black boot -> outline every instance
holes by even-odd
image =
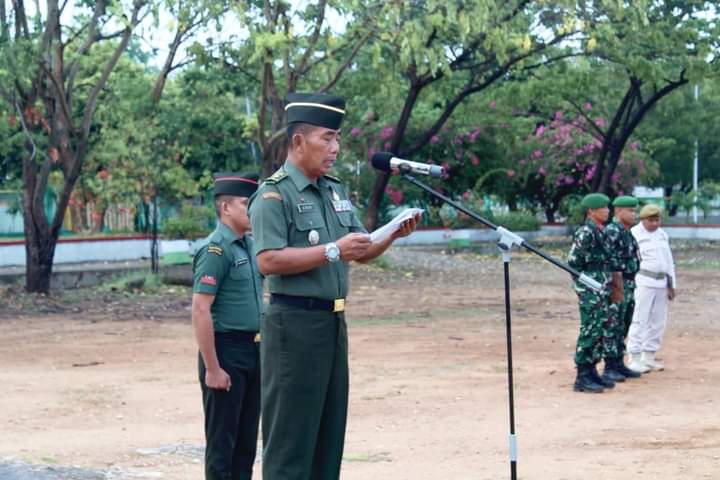
[[[594,382],[599,384],[606,388],[614,388],[615,382],[611,380],[601,377],[598,373],[596,369],[596,365],[592,364],[589,371],[591,377]]]
[[[605,358],[605,365],[604,372],[602,378],[617,383],[625,381],[626,377],[623,373],[619,370],[618,365],[619,362],[614,358]]]
[[[577,375],[573,390],[579,392],[598,393],[602,393],[604,389],[602,385],[594,381],[590,372],[592,369],[592,365],[577,365]]]
[[[623,357],[618,358],[612,359],[613,363],[613,369],[621,374],[627,378],[639,378],[642,373],[631,370],[625,366],[623,361]]]

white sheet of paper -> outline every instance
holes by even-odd
[[[380,242],[386,239],[397,230],[398,230],[403,222],[415,216],[424,212],[424,209],[416,208],[409,208],[400,213],[389,222],[383,226],[377,229],[370,234],[371,241],[374,243]]]

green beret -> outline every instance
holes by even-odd
[[[258,187],[258,183],[259,175],[255,173],[237,173],[222,172],[213,174],[214,180],[214,196],[227,195],[245,197],[249,197],[254,194]]]
[[[612,203],[613,207],[617,207],[634,208],[638,206],[638,201],[635,197],[626,195],[624,196],[619,196],[614,199]]]
[[[288,125],[295,123],[306,123],[334,130],[339,130],[345,113],[345,100],[340,97],[331,95],[316,93],[289,93],[286,98],[286,104],[285,108],[287,115],[287,121]]]
[[[610,198],[601,193],[593,193],[586,195],[582,200],[580,205],[584,208],[588,208],[593,209],[607,207],[610,202]]]
[[[655,204],[648,204],[641,208],[639,215],[640,219],[644,219],[654,217],[659,217],[661,212],[661,208]]]

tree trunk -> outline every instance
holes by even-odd
[[[554,209],[550,206],[546,206],[544,210],[545,211],[546,221],[549,223],[555,223],[555,209]]]

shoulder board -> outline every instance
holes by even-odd
[[[216,244],[209,244],[207,248],[208,253],[212,253],[221,256],[223,255],[223,248]]]
[[[324,177],[337,183],[341,183],[341,181],[340,179],[336,177],[331,175],[325,174]]]
[[[275,184],[279,182],[288,176],[288,174],[283,168],[279,169],[269,177],[265,179],[265,183],[270,184]]]

